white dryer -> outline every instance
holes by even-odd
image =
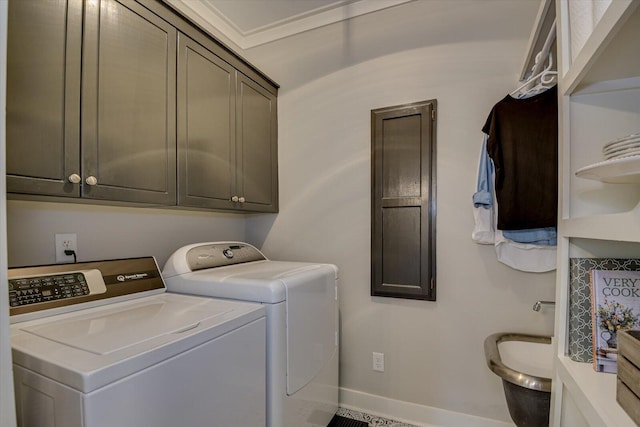
[[[211,242],[185,246],[175,252],[166,263],[162,273],[169,291],[239,301],[259,302],[265,306],[267,315],[267,427],[327,426],[338,408],[338,308],[337,267],[333,265],[268,260],[259,250],[249,244],[237,242]]]
[[[266,421],[265,388],[265,309],[260,305],[167,293],[154,258],[133,259],[9,269],[9,282],[12,348],[18,424],[23,427],[143,427],[210,426],[229,427],[264,426]]]

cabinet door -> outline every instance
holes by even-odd
[[[85,3],[85,43],[83,52],[82,129],[83,177],[82,197],[89,198],[172,205],[176,203],[176,142],[175,121],[176,29],[134,1],[99,0]]]
[[[68,181],[70,175],[79,174],[80,66],[82,27],[82,0],[53,0],[9,1],[7,69],[7,129],[7,192],[79,197],[79,186]]]
[[[237,164],[237,191],[241,201],[238,207],[244,210],[266,212],[277,212],[278,208],[277,142],[277,100],[276,96],[246,76],[238,73],[237,88],[237,136],[236,140]]]
[[[421,102],[372,110],[372,208],[371,253],[371,295],[378,296],[428,300],[436,300],[435,276],[436,270],[436,138],[435,119],[436,99]]]
[[[183,34],[179,34],[178,53],[178,204],[183,206],[230,209],[235,207],[231,200],[235,187],[235,69],[210,51]]]

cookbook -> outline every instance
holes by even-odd
[[[596,371],[601,372],[616,373],[618,352],[617,345],[617,333],[622,330],[640,327],[640,271],[618,271],[593,269],[590,274],[591,297],[592,305],[592,324],[593,366]]]

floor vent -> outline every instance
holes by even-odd
[[[343,417],[338,415],[335,415],[327,427],[367,427],[370,425],[366,422]]]

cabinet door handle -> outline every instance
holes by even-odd
[[[80,183],[82,179],[81,178],[78,174],[72,173],[74,174],[69,175],[68,180],[71,183],[75,184],[79,184]]]
[[[246,199],[243,197],[239,197],[238,200],[240,203],[245,203]]]
[[[234,195],[233,197],[232,195],[231,201],[233,202],[237,202],[239,201],[239,197]]]
[[[95,186],[98,182],[97,178],[94,176],[90,176],[85,179],[86,184],[87,184],[91,186]]]

